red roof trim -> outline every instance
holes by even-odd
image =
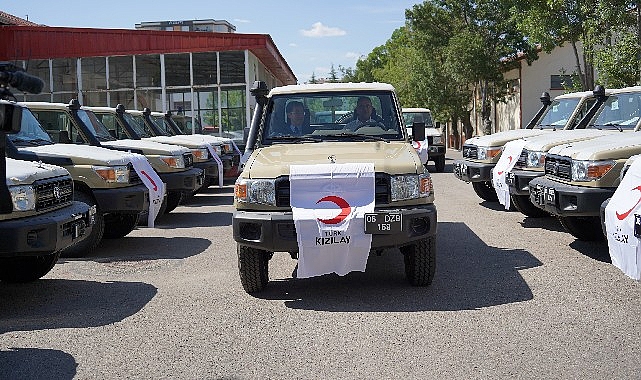
[[[215,51],[250,50],[283,84],[293,84],[297,82],[295,75],[278,50],[270,36],[266,34],[217,33],[205,32],[155,31],[144,30],[79,28],[29,26],[0,26],[0,60],[11,61],[16,60],[126,55]]]

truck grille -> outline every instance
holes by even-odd
[[[571,180],[572,175],[571,164],[571,160],[569,157],[554,155],[547,155],[545,159],[545,174],[562,179],[567,180]]]
[[[477,159],[478,157],[478,149],[476,146],[470,145],[464,145],[463,148],[463,157],[466,158]]]
[[[36,210],[43,211],[57,207],[61,205],[69,203],[73,201],[73,180],[69,177],[58,177],[43,180],[39,180],[34,183],[34,187],[36,195]]]
[[[522,168],[526,167],[526,165],[528,153],[525,149],[523,149],[514,167],[517,168]]]
[[[186,168],[190,168],[193,167],[193,156],[191,152],[187,153],[184,153],[183,156]]]
[[[375,207],[387,205],[390,203],[391,195],[391,180],[389,175],[384,173],[375,173]],[[290,207],[290,186],[289,179],[286,175],[285,177],[280,177],[275,181],[276,195],[276,205],[279,207]]]

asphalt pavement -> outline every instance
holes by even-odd
[[[162,218],[156,228],[141,227],[122,239],[104,241],[97,251],[82,259],[62,259],[49,274],[39,281],[20,285],[0,284],[0,379],[492,379],[518,378],[527,379],[639,379],[641,375],[641,283],[630,279],[610,263],[606,243],[577,242],[553,217],[529,218],[478,198],[470,185],[456,179],[451,172],[452,162],[461,152],[449,150],[445,173],[433,173],[438,213],[437,267],[434,282],[429,288],[415,288],[406,284],[400,252],[394,249],[369,258],[366,272],[304,279],[291,278],[296,262],[285,253],[276,253],[270,263],[270,283],[263,292],[250,296],[243,291],[238,276],[236,246],[232,236],[233,186],[211,188]]]

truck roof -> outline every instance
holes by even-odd
[[[291,85],[276,87],[270,91],[270,95],[283,94],[307,93],[314,92],[339,91],[374,91],[378,90],[389,91],[394,91],[394,87],[392,85],[385,83],[367,83],[363,82],[359,83],[353,83],[333,83],[313,84]]]
[[[427,108],[402,108],[402,112],[432,112]]]

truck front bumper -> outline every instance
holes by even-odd
[[[234,240],[243,245],[272,252],[298,252],[297,237],[292,212],[266,212],[237,210],[232,218]],[[376,209],[376,212],[393,212],[402,214],[402,231],[394,234],[372,234],[371,250],[376,250],[404,246],[416,241],[436,235],[437,221],[437,210],[433,204],[404,209],[386,208]]]
[[[455,160],[453,167],[453,171],[456,177],[461,180],[467,182],[480,182],[491,181],[492,177],[492,170],[496,164],[492,163],[478,163],[465,160]]]
[[[204,178],[202,170],[196,168],[192,168],[181,172],[159,173],[159,176],[166,185],[167,191],[193,192],[202,186]]]
[[[544,172],[540,171],[522,170],[514,170],[514,169],[506,174],[506,182],[509,188],[509,193],[515,195],[529,195],[529,185],[530,181],[536,178],[543,176]]]
[[[434,158],[439,157],[445,155],[446,151],[446,149],[444,145],[430,145],[428,149],[428,158],[429,160],[433,160]]]
[[[71,206],[52,211],[39,215],[17,219],[0,221],[0,234],[3,238],[0,247],[0,257],[39,256],[57,252],[74,244],[90,234],[93,226],[95,214],[95,207],[90,207],[82,202],[74,201]]]
[[[218,165],[214,159],[208,161],[202,162],[194,162],[194,168],[201,169],[204,173],[206,183],[217,183],[219,175],[218,169]]]
[[[93,189],[93,193],[99,209],[104,213],[138,213],[148,211],[149,207],[149,192],[147,187],[143,184],[120,188],[98,189]]]
[[[567,216],[571,217],[580,216],[594,216],[599,217],[601,204],[607,199],[611,197],[616,189],[606,188],[599,188],[575,186],[557,182],[549,179],[543,176],[532,180],[529,184],[530,200],[534,205],[552,214],[559,216]]]

